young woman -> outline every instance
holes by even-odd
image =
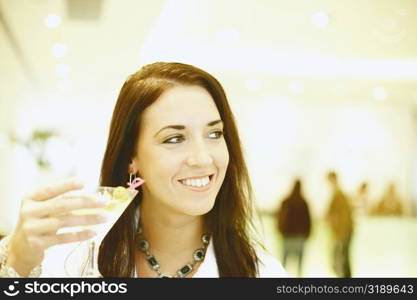
[[[131,176],[138,176],[145,180],[136,197],[102,242],[98,260],[100,272],[105,277],[278,277],[287,275],[278,260],[256,247],[250,236],[252,205],[252,192],[233,115],[231,111],[223,88],[213,76],[194,66],[177,63],[155,63],[146,66],[128,78],[121,90],[113,114],[107,146],[102,165],[100,184],[104,186],[124,186]],[[65,220],[58,223],[49,234],[32,233],[25,216],[35,219],[29,205],[22,207],[21,220],[9,243],[9,254],[5,266],[14,267],[22,276],[27,276],[33,267],[42,261],[44,249],[53,244],[89,238],[83,233],[72,235],[56,235],[56,228],[79,222],[90,223],[100,222],[95,215],[81,220],[68,213]],[[31,195],[29,203],[59,202],[54,206],[68,212],[83,205],[101,205],[86,197],[78,199],[71,206],[62,200],[66,191],[80,187],[68,184]],[[30,246],[29,241],[38,241],[37,259],[31,259],[20,250]],[[18,260],[27,262],[22,264]]]

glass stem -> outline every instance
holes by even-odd
[[[92,241],[89,246],[89,252],[90,268],[90,272],[93,272],[95,269],[95,243],[96,242]]]

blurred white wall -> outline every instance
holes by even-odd
[[[298,176],[303,179],[305,193],[309,200],[316,216],[321,216],[327,207],[330,196],[325,174],[330,170],[336,171],[339,175],[342,188],[350,195],[355,195],[359,186],[364,181],[368,181],[370,204],[375,205],[390,182],[395,182],[408,213],[411,208],[412,195],[411,174],[415,160],[416,138],[416,121],[410,107],[373,103],[362,104],[352,103],[332,103],[313,100],[309,103],[296,101],[278,96],[260,99],[241,99],[233,102],[240,126],[242,140],[246,150],[251,175],[260,209],[270,211],[276,208],[292,187],[294,178]]]
[[[376,201],[389,181],[395,181],[407,208],[417,199],[417,170],[415,109],[417,100],[415,89],[417,57],[413,48],[415,44],[415,2],[406,1],[401,4],[389,1],[351,1],[348,8],[343,2],[325,1],[196,1],[182,0],[170,1],[104,1],[99,17],[94,20],[81,20],[67,15],[67,1],[3,1],[0,7],[15,42],[20,46],[21,56],[17,54],[4,28],[0,33],[0,58],[2,78],[9,79],[0,81],[0,159],[4,167],[0,169],[0,212],[4,226],[8,228],[22,192],[28,188],[70,176],[82,177],[90,185],[96,184],[112,110],[119,90],[126,77],[144,64],[156,61],[181,61],[202,67],[217,77],[225,88],[237,119],[256,195],[257,205],[261,210],[273,210],[287,192],[295,175],[305,179],[305,191],[317,216],[321,216],[327,206],[328,190],[324,175],[330,167],[339,172],[342,186],[352,194],[362,180],[369,180],[372,201]],[[24,143],[34,130],[54,129],[61,135],[49,143],[47,154],[53,165],[48,172],[37,169],[33,158],[21,144],[9,144],[8,135],[13,134]],[[53,28],[45,26],[45,18],[49,13],[61,16],[61,23]],[[57,43],[65,46],[65,54],[56,57],[51,50]],[[359,17],[364,23],[359,25],[356,21]]]

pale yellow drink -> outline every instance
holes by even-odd
[[[88,229],[92,230],[98,234],[88,241],[88,255],[83,268],[74,275],[67,271],[67,260],[65,264],[66,273],[72,277],[100,277],[101,275],[98,270],[97,264],[98,248],[104,238],[134,198],[139,191],[132,189],[127,189],[123,187],[104,187],[102,186],[97,188],[93,195],[95,197],[99,198],[106,205],[102,208],[91,208],[76,210],[72,212],[75,215],[106,215],[106,222],[101,224],[80,226],[69,228],[71,231],[78,230],[76,231]]]
[[[75,215],[106,215],[106,222],[101,224],[81,226],[77,227],[78,229],[83,230],[87,229],[92,230],[98,234],[93,238],[98,242],[100,242],[110,230],[137,194],[137,190],[128,189],[121,187],[99,187],[93,195],[106,204],[103,208],[91,208],[76,210],[72,212]]]

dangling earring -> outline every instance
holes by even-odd
[[[129,182],[131,186],[132,184],[132,178],[135,179],[136,177],[136,175],[131,173],[129,173]]]
[[[135,190],[141,185],[145,182],[142,178],[136,176],[135,174],[129,173],[129,182],[127,184],[129,188],[130,189]]]

